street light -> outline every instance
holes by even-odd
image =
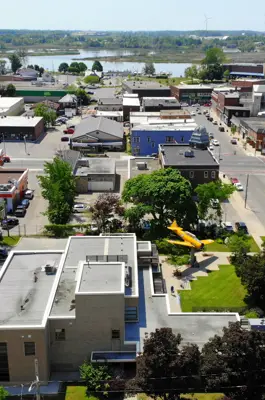
[[[5,140],[4,133],[0,134],[2,135],[2,139],[4,147],[4,152],[6,155],[6,145]]]
[[[23,136],[25,148],[25,152],[28,156],[27,147],[27,142],[26,141],[27,135],[25,135]]]

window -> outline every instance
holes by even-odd
[[[55,340],[58,341],[64,341],[65,339],[65,329],[56,329],[55,332]]]
[[[133,142],[136,143],[140,143],[140,137],[139,136],[135,136],[134,138],[133,136]]]
[[[138,312],[137,307],[127,307],[129,306],[125,307],[125,321],[134,321],[138,320]]]
[[[120,330],[112,330],[112,339],[120,339]]]
[[[151,147],[154,148],[155,148],[155,142],[152,142]]]
[[[151,141],[151,137],[148,136],[147,138],[147,142],[150,143]]]
[[[173,142],[174,140],[173,136],[166,136],[166,142]]]
[[[184,142],[184,136],[181,136],[181,142]]]
[[[25,356],[34,356],[35,354],[35,342],[24,342],[24,352]]]
[[[204,178],[208,178],[208,171],[204,171]]]
[[[189,178],[193,179],[194,177],[194,171],[190,171],[189,174]]]
[[[211,173],[211,178],[215,179],[216,175],[216,173],[217,172],[213,171]]]

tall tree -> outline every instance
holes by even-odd
[[[103,71],[103,67],[101,63],[99,62],[101,61],[95,60],[92,66],[92,71],[104,72]]]
[[[16,54],[17,54],[23,66],[25,66],[27,62],[28,57],[28,53],[26,49],[22,48],[18,49],[20,50],[17,50]]]
[[[0,400],[4,400],[9,396],[9,392],[6,390],[5,389],[3,386],[0,386]]]
[[[14,74],[15,73],[16,73],[19,68],[21,68],[22,64],[20,59],[18,55],[15,53],[13,54],[12,54],[8,57],[11,64],[11,68]]]
[[[225,60],[226,59],[225,54],[221,48],[213,47],[214,48],[209,48],[206,52],[205,57],[202,61],[202,64],[207,66],[215,64],[222,64]]]
[[[122,196],[123,200],[128,203],[133,203],[136,207],[144,205],[148,207],[149,212],[152,216],[154,225],[163,237],[165,232],[168,233],[167,227],[169,223],[176,219],[179,225],[190,229],[190,225],[196,222],[197,216],[196,206],[192,198],[192,188],[190,182],[182,176],[178,170],[168,168],[155,171],[150,174],[141,174],[129,180],[125,184]]]
[[[143,68],[143,73],[146,75],[154,75],[156,71],[155,70],[154,64],[152,63],[145,63],[145,66]]]
[[[80,374],[81,378],[85,381],[87,387],[86,394],[89,399],[92,396],[98,396],[99,391],[105,395],[108,395],[109,385],[108,380],[112,379],[109,369],[106,365],[100,365],[84,362],[80,367]]]
[[[192,66],[185,69],[185,77],[188,78],[192,79],[193,82],[193,79],[198,77],[198,70],[196,65],[192,65]]]
[[[143,353],[136,359],[136,377],[128,383],[127,391],[142,391],[146,393],[151,397],[155,399],[161,398],[164,400],[175,400],[180,399],[180,394],[189,392],[191,388],[199,387],[200,352],[196,345],[189,345],[180,347],[182,340],[180,334],[176,335],[173,333],[171,328],[161,328],[151,333],[149,337],[144,341]]]
[[[110,193],[106,193],[99,195],[97,199],[91,207],[90,211],[92,214],[92,218],[97,225],[99,231],[104,231],[109,224],[110,223],[110,219],[115,217],[115,215],[121,216],[124,212],[124,209],[121,204],[120,198],[118,195]]]
[[[205,389],[208,392],[222,392],[231,399],[240,400],[262,400],[264,392],[265,366],[265,337],[264,333],[255,330],[251,331],[241,328],[240,323],[232,323],[229,328],[223,328],[223,335],[216,335],[203,346],[202,353],[202,361],[201,372]]]
[[[223,75],[227,82],[229,80],[230,72],[228,69],[224,71]]]
[[[198,214],[201,219],[206,219],[208,213],[211,209],[211,215],[209,215],[210,220],[215,217],[221,220],[222,214],[221,202],[229,199],[229,198],[235,190],[235,187],[231,184],[225,184],[220,180],[210,182],[206,184],[202,184],[198,185],[195,191],[198,197],[199,202],[198,203]],[[212,206],[213,204],[213,200],[217,200],[214,205],[214,209]]]
[[[87,66],[84,62],[80,62],[78,63],[79,71],[82,72],[83,72],[87,70]]]
[[[6,68],[6,60],[0,59],[0,75],[5,74]]]
[[[58,68],[59,73],[60,72],[63,72],[64,73],[68,71],[69,67],[69,65],[65,62],[64,62],[60,64]]]
[[[38,177],[42,191],[42,196],[50,202],[46,213],[51,223],[64,224],[68,222],[74,204],[74,200],[76,195],[76,185],[75,178],[73,175],[71,166],[60,157],[56,157],[52,162],[46,162],[44,166],[44,171],[45,175],[38,176]]]
[[[55,111],[50,109],[49,108],[47,105],[40,103],[38,104],[37,104],[34,110],[34,115],[37,116],[41,117],[45,120],[44,121],[45,126],[54,125],[55,121],[57,116]]]
[[[6,95],[9,97],[15,97],[16,95],[16,87],[12,84],[8,84],[6,88]]]

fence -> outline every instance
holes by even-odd
[[[19,236],[26,237],[24,236],[42,235],[44,230],[44,225],[37,225],[31,224],[33,225],[22,224],[20,224],[16,226],[9,229],[9,233],[7,230],[3,229],[2,232],[3,236],[11,236],[9,237],[15,236]]]

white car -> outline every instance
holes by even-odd
[[[223,229],[224,229],[228,232],[234,232],[233,225],[231,222],[223,222],[222,225]]]
[[[195,112],[191,112],[191,116],[196,116],[196,113]]]
[[[75,204],[73,207],[73,213],[81,213],[87,211],[87,206],[85,204],[79,203],[81,204]]]
[[[235,183],[234,186],[235,186],[237,191],[243,191],[244,190],[243,185],[239,182],[237,183]]]
[[[215,146],[219,146],[220,144],[218,140],[214,139],[210,142]]]
[[[209,145],[209,150],[212,151],[214,150],[214,148],[212,144]]]

